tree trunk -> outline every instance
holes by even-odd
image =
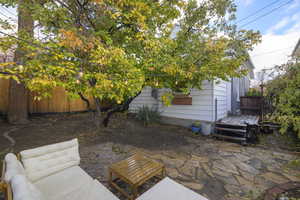
[[[15,81],[16,80],[10,79],[9,96],[8,119],[9,123],[18,124],[28,123],[28,92],[23,84],[20,84]],[[30,0],[19,0],[18,9],[18,36],[20,39],[25,32],[29,38],[34,36],[33,32],[34,22],[30,13]],[[22,46],[21,42],[19,42],[18,47],[16,51],[14,57],[14,61],[18,64],[23,66],[26,61],[24,57],[26,53]]]
[[[87,111],[89,112],[92,111],[92,110],[89,99],[85,97],[82,93],[79,92],[78,95],[80,96],[81,100],[85,102],[87,107]]]
[[[134,96],[130,98],[121,105],[118,105],[113,108],[107,112],[105,117],[102,122],[103,126],[106,127],[108,126],[110,118],[114,113],[119,112],[123,112],[128,110],[129,108],[130,103],[138,96],[141,94],[142,90],[140,91]]]
[[[94,118],[95,116],[95,122],[96,126],[98,129],[103,128],[103,127],[101,123],[102,117],[101,106],[100,99],[96,97],[94,97],[95,106],[96,108],[96,112]]]

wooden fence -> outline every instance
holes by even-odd
[[[255,115],[261,115],[262,113],[263,101],[263,97],[259,96],[242,96],[244,97],[240,97],[240,106],[241,112],[242,114]]]
[[[34,100],[34,96],[31,92],[29,96],[28,107],[29,113],[54,113],[73,112],[86,111],[87,109],[86,103],[79,98],[77,99],[70,99],[63,88],[55,88],[53,91],[52,97],[38,101],[39,100]],[[1,79],[0,80],[0,113],[6,114],[8,109],[9,93],[9,80]],[[92,101],[91,100],[92,107],[94,106]]]

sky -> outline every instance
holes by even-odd
[[[244,26],[242,28],[248,29],[259,30],[262,36],[262,42],[256,46],[252,52],[249,52],[252,60],[255,66],[255,70],[256,72],[264,68],[271,68],[275,65],[283,64],[288,60],[297,42],[300,38],[300,0],[276,0],[278,1],[270,0],[235,0],[237,7],[237,21],[238,27]],[[245,20],[238,22],[242,19],[268,5],[270,5],[254,16],[250,17]],[[286,5],[272,12],[268,15],[256,20],[255,19],[256,18],[277,8],[285,4]],[[253,20],[255,21],[245,26],[243,25]]]
[[[259,71],[264,68],[270,68],[276,65],[285,63],[289,58],[297,42],[300,38],[300,0],[235,0],[237,7],[237,18],[236,22],[238,26],[247,29],[259,30],[262,36],[262,42],[256,46],[252,52],[249,52],[252,60],[255,66],[255,72]],[[10,9],[9,12],[0,8],[0,17],[3,17],[3,14],[16,19],[15,10]],[[254,16],[248,17],[248,16],[263,8],[265,8]],[[270,12],[272,12],[269,15],[256,19],[257,18]],[[279,6],[281,8],[276,10]]]

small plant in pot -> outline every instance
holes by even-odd
[[[200,121],[196,121],[191,125],[191,129],[193,133],[198,134],[200,133],[201,127],[201,122]]]

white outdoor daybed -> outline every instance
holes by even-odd
[[[189,189],[171,179],[167,177],[166,177],[143,194],[139,197],[138,196],[137,200],[208,200],[208,199]]]
[[[0,188],[5,191],[6,200],[120,200],[98,181],[89,176],[86,172],[79,167],[80,160],[78,140],[74,139],[69,141],[40,147],[20,152],[19,159],[12,153],[6,154],[3,164],[2,182],[0,182]],[[137,200],[208,200],[207,199],[168,178],[165,178],[138,198]]]

